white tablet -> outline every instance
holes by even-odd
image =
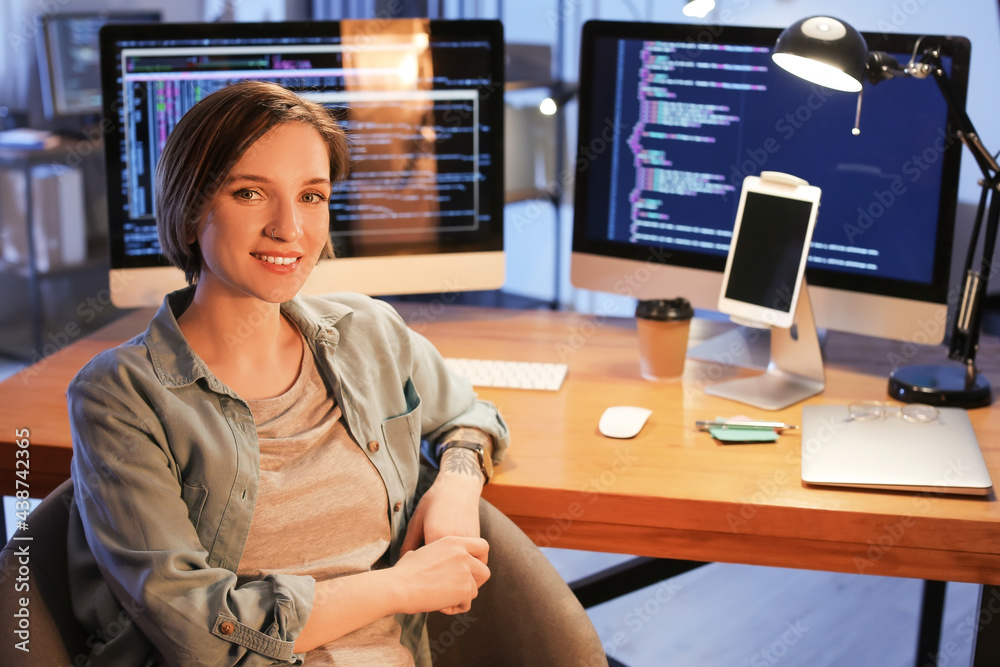
[[[723,279],[718,309],[740,321],[785,328],[792,326],[822,191],[793,176],[765,171],[761,177],[749,176],[744,181]]]

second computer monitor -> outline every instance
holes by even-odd
[[[331,237],[339,258],[321,262],[304,288],[309,293],[350,290],[374,295],[495,289],[503,285],[503,31],[499,21],[378,20],[292,23],[167,24],[156,26],[104,27],[101,36],[105,111],[113,301],[124,307],[157,304],[167,290],[183,286],[183,274],[165,263],[158,246],[154,204],[154,171],[165,142],[176,123],[191,106],[215,90],[246,78],[274,81],[333,110],[349,134],[352,148],[350,177],[331,197]]]
[[[47,14],[41,15],[40,34],[36,37],[43,107],[46,117],[51,120],[69,116],[99,116],[102,110],[99,47],[99,30],[107,23],[137,23],[159,22],[161,17],[157,10],[111,11]]]
[[[743,179],[767,170],[793,174],[822,189],[823,197],[809,255],[806,278],[819,327],[921,342],[939,342],[944,335],[961,147],[948,123],[948,108],[937,86],[930,80],[904,79],[865,88],[859,136],[852,134],[858,97],[810,85],[775,66],[769,56],[780,29],[603,22],[586,23],[581,44],[580,111],[571,278],[575,286],[643,298],[687,297],[699,308],[715,310]],[[964,38],[925,37],[939,46],[960,100],[965,99],[970,49]],[[864,34],[870,49],[892,52],[902,64],[909,60],[917,35]]]

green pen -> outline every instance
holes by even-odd
[[[781,431],[785,430],[798,429],[798,425],[783,423],[785,422],[767,421],[745,420],[715,420],[711,421],[699,420],[695,422],[698,430],[707,431],[712,428],[731,428],[772,430]]]

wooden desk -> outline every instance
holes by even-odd
[[[633,322],[551,312],[479,311],[470,319],[467,312],[449,308],[430,324],[411,314],[416,330],[423,330],[446,356],[506,358],[533,361],[566,361],[570,370],[562,390],[554,393],[482,388],[479,395],[495,402],[511,425],[512,449],[484,494],[514,520],[540,545],[709,561],[719,561],[920,578],[1000,584],[1000,505],[992,495],[987,499],[808,488],[800,480],[800,436],[791,431],[772,445],[723,446],[694,428],[695,420],[740,414],[801,424],[801,405],[773,413],[707,396],[701,387],[744,372],[720,364],[688,361],[683,383],[655,384],[640,378]],[[885,398],[890,353],[905,356],[900,343],[832,334],[828,343],[827,390],[809,402],[834,403]],[[652,408],[653,415],[636,439],[617,441],[600,436],[595,425],[604,408],[617,403]],[[993,407],[970,412],[994,480],[1000,480],[1000,409]],[[996,358],[996,344],[982,356]],[[865,363],[875,369],[870,374],[859,368]]]
[[[771,413],[704,395],[703,385],[745,373],[720,363],[688,361],[683,382],[659,385],[641,379],[633,321],[575,314],[406,304],[400,307],[415,330],[429,337],[445,356],[567,362],[570,371],[560,392],[484,389],[479,394],[497,404],[510,424],[514,443],[484,494],[540,545],[712,562],[726,562],[1000,585],[1000,506],[995,497],[967,498],[871,491],[806,488],[800,481],[800,436],[784,434],[777,444],[723,446],[694,428],[694,420],[741,414],[800,423],[801,405]],[[0,384],[0,483],[11,489],[15,428],[30,428],[32,496],[66,477],[71,452],[63,391],[72,374],[93,354],[142,330],[152,312],[138,311]],[[885,399],[887,375],[895,361],[944,361],[944,350],[831,333],[827,345],[827,390],[809,402],[842,404],[859,399]],[[654,411],[642,432],[632,440],[612,441],[597,433],[596,422],[605,407],[615,404],[641,405]],[[969,411],[994,482],[1000,484],[1000,407]],[[980,356],[994,385],[1000,384],[1000,343],[985,336]],[[1000,593],[995,600],[982,600],[990,621],[997,616]],[[712,328],[696,322],[695,339]]]

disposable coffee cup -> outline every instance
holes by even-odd
[[[683,298],[667,300],[642,300],[638,302],[636,312],[640,357],[640,372],[644,378],[654,381],[675,381],[683,375],[690,325],[694,312],[690,302]]]

